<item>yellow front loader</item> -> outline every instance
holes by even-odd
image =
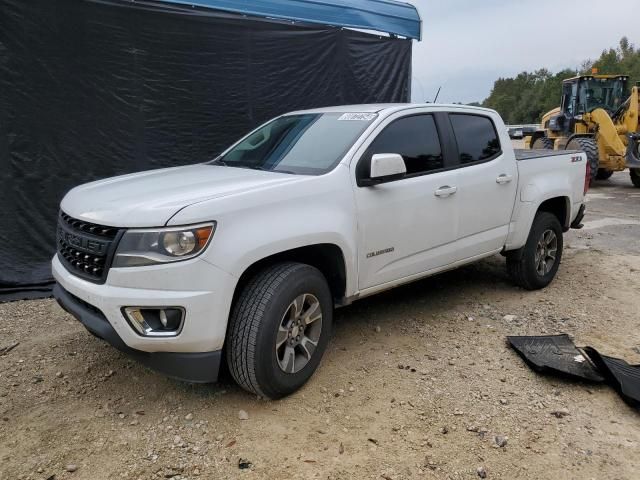
[[[564,150],[583,150],[587,155],[591,170],[592,180],[609,178],[614,172],[629,168],[633,185],[640,188],[640,132],[639,121],[640,99],[639,95],[640,83],[632,87],[630,94],[627,89],[628,77],[620,75],[599,75],[595,73],[564,80],[561,106],[545,114],[542,119],[542,128],[525,139],[525,144],[528,148]]]

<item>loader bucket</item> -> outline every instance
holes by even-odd
[[[629,168],[640,168],[640,133],[627,134],[628,142],[626,154],[626,166]]]

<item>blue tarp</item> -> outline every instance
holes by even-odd
[[[382,32],[420,40],[421,36],[421,20],[416,8],[410,4],[392,0],[206,0],[159,0],[163,2],[208,8],[248,15],[335,26],[357,28]]]

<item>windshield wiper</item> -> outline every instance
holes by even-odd
[[[241,165],[237,165],[242,168],[246,168],[254,170],[264,171],[278,173],[292,174],[296,174],[295,172],[286,170],[277,170],[269,169],[259,165],[257,165],[239,164]]]
[[[236,162],[228,163],[221,159],[219,159],[212,162],[213,165],[217,165],[230,167],[241,168],[278,173],[293,174],[297,173],[292,171],[286,170],[274,170],[266,168],[262,166],[258,165],[245,164]]]
[[[292,174],[296,174],[295,172],[287,170],[277,170],[267,169],[261,166],[254,166],[249,168],[256,170],[272,172],[277,173]]]

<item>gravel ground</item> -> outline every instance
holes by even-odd
[[[570,333],[578,345],[592,345],[604,353],[640,363],[640,299],[640,217],[637,213],[640,191],[631,188],[626,172],[591,191],[586,228],[568,233],[568,245],[557,280],[544,291],[527,292],[511,286],[505,274],[503,258],[496,257],[355,303],[337,312],[334,338],[316,375],[300,392],[277,402],[259,400],[224,380],[218,385],[195,386],[171,381],[141,366],[92,336],[50,299],[0,304],[0,348],[20,343],[0,357],[0,479],[195,479],[199,478],[450,479],[637,479],[640,466],[640,416],[607,387],[542,376],[531,371],[505,343],[505,335]]]

